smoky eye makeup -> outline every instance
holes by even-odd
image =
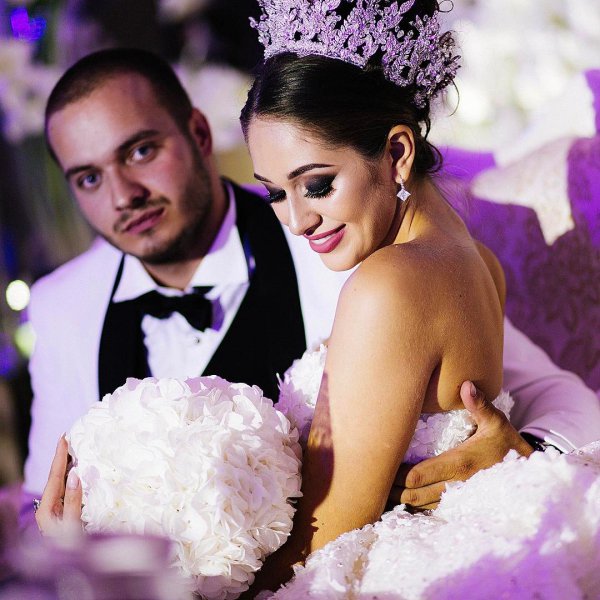
[[[305,191],[305,196],[311,198],[320,198],[328,196],[333,190],[332,184],[335,178],[335,175],[327,175],[312,178],[307,181],[305,185],[306,193]]]
[[[325,176],[312,177],[305,183],[304,187],[305,189],[304,196],[308,198],[323,198],[329,195],[334,189],[332,185],[336,175],[327,175]],[[284,190],[271,190],[267,188],[264,198],[267,203],[271,204],[279,202],[286,198],[286,194]]]
[[[270,204],[276,203],[285,199],[285,192],[282,190],[272,190],[266,189],[267,192],[264,198],[267,203]]]

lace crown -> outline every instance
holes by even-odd
[[[452,81],[458,68],[458,56],[453,55],[454,41],[449,31],[440,35],[440,25],[436,15],[415,18],[410,24],[413,29],[407,32],[402,29],[402,21],[405,14],[415,4],[415,0],[409,0],[401,3],[382,0],[257,0],[262,12],[258,21],[251,19],[251,26],[258,30],[259,40],[265,47],[265,58],[284,52],[292,52],[300,56],[315,54],[348,62],[363,69],[374,54],[381,51],[381,61],[384,77],[402,88],[414,84],[417,89],[414,99],[415,105],[423,107],[426,101]],[[344,18],[335,11],[344,2],[355,4]]]

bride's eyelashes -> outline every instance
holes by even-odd
[[[279,202],[285,199],[285,193],[283,190],[275,191],[271,191],[267,189],[267,193],[265,197],[264,197],[267,203],[271,204]]]
[[[312,198],[322,198],[330,195],[333,190],[332,184],[335,177],[333,176],[329,176],[325,177],[320,177],[309,181],[306,186],[305,197]]]
[[[332,193],[334,189],[332,185],[335,176],[328,176],[326,177],[321,177],[310,180],[306,185],[305,188],[304,196],[308,198],[323,198],[328,196]],[[264,199],[270,204],[276,203],[284,200],[286,196],[285,191],[281,190],[271,190],[267,189],[267,194]]]

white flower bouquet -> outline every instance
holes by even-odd
[[[183,382],[175,379],[132,379],[96,404],[71,429],[68,439],[83,492],[83,520],[86,530],[165,535],[172,540],[174,549],[173,563],[187,576],[195,592],[208,599],[235,598],[249,587],[264,558],[283,544],[291,531],[294,509],[288,500],[299,497],[301,453],[297,432],[257,387],[230,383],[218,377],[200,377]]]

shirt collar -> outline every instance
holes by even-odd
[[[193,275],[188,287],[203,286],[216,286],[228,284],[240,284],[247,283],[249,279],[249,268],[236,225],[236,213],[235,198],[232,186],[229,182],[224,182],[229,205],[221,226],[207,254],[203,259]],[[174,289],[163,287],[156,283],[148,273],[139,259],[131,255],[125,254],[122,277],[113,296],[113,302],[119,302],[133,299],[153,290],[158,290],[169,295],[177,293]]]

